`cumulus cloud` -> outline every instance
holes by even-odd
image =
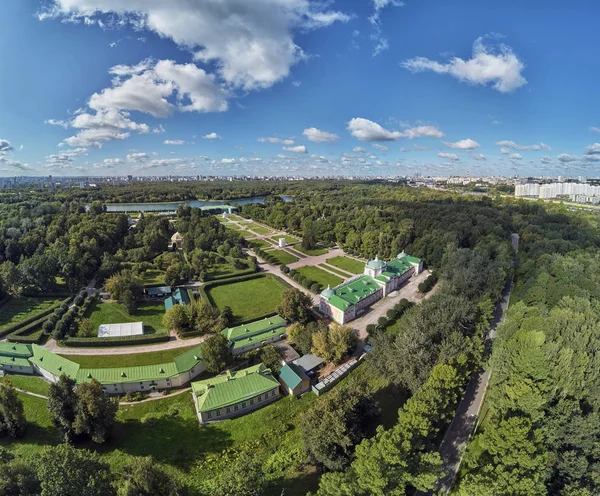
[[[164,143],[166,145],[174,145],[178,146],[186,144],[185,143],[185,141],[181,140],[164,140],[163,144]]]
[[[214,63],[219,76],[230,85],[247,90],[268,87],[288,76],[291,66],[304,58],[304,52],[294,41],[294,31],[321,28],[336,22],[346,22],[350,20],[350,16],[326,8],[327,2],[311,2],[307,0],[255,0],[251,2],[241,2],[237,0],[221,0],[217,2],[210,0],[130,0],[123,2],[112,0],[54,0],[38,14],[39,19],[56,18],[71,21],[82,21],[88,24],[110,23],[114,25],[129,24],[138,30],[145,29],[175,42],[180,48],[191,51],[196,60],[206,63]]]
[[[366,150],[361,147],[354,147],[352,151],[356,153],[364,153],[365,151]]]
[[[33,169],[30,165],[24,162],[17,160],[11,158],[3,154],[0,154],[0,170],[17,171],[29,171]]]
[[[519,151],[537,151],[541,150],[552,151],[552,148],[548,145],[544,143],[533,145],[519,145],[513,141],[505,140],[497,141],[495,145],[506,148],[510,148]]]
[[[354,137],[362,141],[395,141],[405,137],[410,139],[424,137],[431,137],[440,138],[445,135],[436,126],[420,126],[406,129],[402,132],[398,131],[389,131],[377,123],[363,118],[354,118],[348,123],[347,128]]]
[[[52,154],[45,157],[45,162],[43,166],[44,168],[53,169],[60,169],[73,168],[73,164],[77,158],[83,155],[87,155],[88,150],[85,146],[63,151],[56,154]]]
[[[340,137],[333,133],[322,131],[316,128],[312,127],[313,128],[308,128],[303,131],[303,135],[310,141],[320,143],[327,143],[334,142],[340,139]]]
[[[510,153],[508,156],[509,159],[514,160],[520,160],[523,158],[521,154],[517,153]]]
[[[475,160],[482,161],[486,161],[487,159],[487,158],[484,154],[480,153],[480,154],[473,155],[472,158]]]
[[[221,158],[221,163],[224,164],[232,164],[236,162],[236,159],[234,158],[223,158],[222,160]]]
[[[296,153],[300,153],[304,154],[308,152],[306,146],[302,145],[298,145],[298,146],[283,147],[282,149],[285,151]]]
[[[120,165],[124,164],[125,162],[126,161],[120,158],[107,158],[102,161],[103,162],[95,163],[93,167],[99,169],[113,169]]]
[[[381,151],[389,151],[389,148],[383,145],[377,144],[379,143],[375,143],[371,145],[374,148]]]
[[[460,160],[458,156],[455,154],[453,153],[441,152],[437,154],[438,157],[443,158],[449,160],[455,161],[459,161]]]
[[[13,148],[8,140],[4,139],[0,139],[0,154],[6,153],[13,150]]]
[[[216,139],[222,139],[222,137],[216,133],[214,132],[213,132],[203,136],[203,139],[215,140]]]
[[[449,74],[459,80],[474,85],[487,85],[492,84],[493,88],[502,93],[512,92],[526,84],[527,80],[522,75],[525,65],[515,54],[511,48],[504,44],[495,47],[487,45],[484,41],[491,36],[478,37],[474,44],[471,59],[465,60],[455,56],[447,62],[443,63],[423,57],[418,57],[404,61],[401,66],[412,72],[432,71],[441,74]]]
[[[86,129],[69,138],[65,139],[60,145],[66,145],[74,147],[97,147],[102,148],[104,141],[121,140],[125,139],[130,136],[130,132],[121,132],[108,128],[99,128],[95,129]]]
[[[600,143],[594,143],[585,148],[585,154],[588,155],[596,155],[600,154]]]
[[[570,154],[564,153],[557,156],[557,160],[561,162],[562,163],[569,163],[577,161],[578,159],[577,157]]]
[[[48,124],[62,127],[66,129],[68,128],[69,124],[69,122],[64,120],[48,119],[43,122],[46,124]]]
[[[455,142],[442,142],[447,146],[454,149],[471,150],[480,147],[479,143],[471,139],[465,139]]]
[[[258,142],[265,143],[270,143],[288,145],[294,145],[294,140],[292,139],[283,139],[275,137],[260,137],[262,138],[258,138]]]
[[[147,160],[150,156],[146,153],[142,152],[133,152],[135,153],[131,153],[126,156],[126,160],[129,162],[139,162]]]

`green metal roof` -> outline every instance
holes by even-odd
[[[273,338],[275,336],[286,335],[286,330],[283,326],[269,330],[266,330],[260,333],[255,333],[251,335],[246,335],[242,337],[238,338],[234,340],[230,340],[230,346],[232,350],[241,348]]]
[[[186,372],[190,370],[202,362],[202,358],[201,351],[202,345],[198,345],[177,356],[174,358],[174,362],[175,366],[179,372]]]
[[[31,349],[29,345],[14,343],[4,342],[0,342],[0,356],[10,357],[29,358],[32,354]]]
[[[341,310],[345,310],[367,297],[378,291],[381,287],[372,277],[364,275],[353,280],[348,283],[335,288],[335,296],[330,297],[328,301],[332,305]]]
[[[402,258],[398,258],[394,259],[387,264],[387,270],[397,276],[403,274],[412,268],[412,265],[407,261],[408,257],[404,257]]]
[[[286,364],[279,372],[279,376],[285,383],[289,388],[294,389],[301,383],[303,379],[302,375],[306,376],[298,367],[292,364]]]
[[[0,355],[0,365],[4,365],[19,366],[27,368],[31,368],[32,366],[30,362],[26,358],[12,357]]]
[[[270,370],[262,363],[255,366],[235,372],[229,371],[225,374],[206,380],[192,383],[192,390],[197,402],[198,411],[203,412],[210,411],[239,403],[271,390],[279,386],[279,382],[273,377]]]
[[[408,256],[404,257],[407,258],[405,259],[411,263],[413,263],[418,264],[422,262],[422,259],[415,257],[406,255]]]
[[[152,287],[146,288],[148,295],[154,295],[167,294],[171,293],[171,287],[169,286],[164,286],[162,287]]]
[[[165,311],[169,311],[174,306],[179,303],[175,300],[173,296],[171,296],[164,300],[165,307]]]
[[[186,305],[190,303],[189,296],[186,289],[178,288],[173,292],[172,296],[168,297],[164,302],[165,306],[165,311],[169,310],[174,306],[178,304],[186,304]]]
[[[220,332],[230,341],[244,340],[249,337],[259,335],[271,330],[278,329],[287,325],[287,321],[279,315],[270,317],[243,325],[231,328],[227,328]]]
[[[33,356],[29,359],[32,363],[57,376],[64,374],[76,380],[80,367],[78,364],[53,353],[38,345],[33,344],[32,347]]]

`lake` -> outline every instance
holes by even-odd
[[[145,203],[118,203],[106,204],[107,212],[120,212],[124,213],[137,212],[155,212],[176,211],[180,205],[188,205],[193,208],[210,207],[219,207],[224,205],[226,201],[216,200],[189,200],[191,201],[169,202]],[[226,202],[231,206],[236,204],[240,205],[259,203],[260,204],[264,203],[265,197],[250,197],[252,198],[231,199]],[[292,196],[281,195],[282,199],[287,202],[292,201]]]

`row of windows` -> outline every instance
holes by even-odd
[[[260,395],[255,398],[249,399],[249,405],[245,402],[241,402],[241,406],[237,404],[230,407],[226,407],[225,411],[223,413],[225,415],[238,411],[240,409],[244,409],[248,406],[254,405],[256,399],[257,403],[264,400],[269,399],[269,393],[265,393],[264,395]],[[217,409],[215,413],[214,417],[218,417],[222,415],[222,411],[221,409]],[[212,418],[214,412],[208,412],[207,417],[208,419]],[[273,397],[276,395],[276,390],[271,390],[270,396]]]

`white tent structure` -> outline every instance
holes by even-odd
[[[98,329],[98,337],[102,338],[105,337],[134,336],[137,335],[144,335],[143,326],[143,322],[134,322],[132,323],[104,324],[100,325]]]

